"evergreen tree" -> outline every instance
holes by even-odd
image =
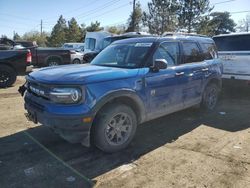
[[[67,40],[66,39],[67,28],[66,21],[63,17],[62,15],[61,15],[58,20],[56,25],[54,26],[52,30],[51,35],[48,39],[49,46],[58,47],[62,46]]]
[[[208,17],[202,21],[197,29],[197,31],[198,33],[207,35],[212,36],[220,34],[224,34],[232,32],[235,32],[235,27],[236,25],[234,21],[230,18],[230,13],[228,12],[214,12],[210,14],[210,17]]]
[[[137,2],[135,6],[135,12],[132,12],[129,17],[128,22],[128,27],[126,31],[127,32],[132,32],[134,31],[139,32],[140,30],[141,25],[142,21],[142,11],[141,6],[139,2]],[[134,27],[133,29],[133,25],[134,23]],[[134,17],[134,22],[133,20]]]
[[[76,18],[72,18],[68,23],[68,27],[66,35],[66,41],[69,42],[81,42],[82,36],[81,27],[80,27],[75,19]]]
[[[88,32],[100,31],[103,30],[103,27],[100,27],[100,22],[96,21],[96,22],[93,23],[92,21],[90,25],[91,26],[87,26],[86,29]]]
[[[177,13],[178,17],[178,23],[179,29],[186,29],[188,33],[189,33],[195,30],[198,25],[204,18],[204,16],[208,15],[211,11],[214,8],[210,7],[210,5],[209,0],[179,0],[179,9]]]
[[[153,1],[148,3],[148,12],[143,12],[143,16],[142,18],[143,22],[143,25],[148,27],[150,33],[155,34],[162,34],[167,31],[175,31],[176,27],[176,12],[178,7],[177,4],[176,0],[151,0]]]
[[[125,32],[125,27],[126,29],[125,25],[120,25],[116,26],[111,26],[106,28],[105,30],[106,30],[111,33],[116,34],[121,34]]]
[[[21,38],[18,33],[14,33],[13,39],[14,41],[21,40]]]
[[[44,32],[43,31],[42,36],[40,32],[36,31],[29,31],[31,32],[26,32],[22,37],[23,40],[32,42],[36,41],[37,45],[42,47],[46,47],[47,45],[47,39],[49,34]]]
[[[85,24],[81,24],[81,40],[79,41],[84,42],[85,37],[87,30],[86,32],[86,28]]]

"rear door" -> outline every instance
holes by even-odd
[[[204,60],[204,56],[203,56],[200,48],[197,42],[193,41],[184,41],[181,43],[183,55],[182,58],[182,64],[178,67],[182,74],[179,79],[179,84],[182,85],[182,99],[185,107],[188,107],[199,103],[201,98],[202,88],[205,77],[205,74],[207,74],[209,70],[207,63]]]

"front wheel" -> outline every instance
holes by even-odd
[[[137,125],[137,120],[136,116],[134,112],[131,108],[126,105],[122,104],[118,104],[114,105],[110,105],[105,108],[98,114],[97,119],[94,129],[94,141],[96,146],[103,151],[109,153],[116,152],[125,148],[126,148],[133,138],[135,134]]]
[[[14,69],[8,66],[4,65],[0,65],[0,88],[3,88],[8,87],[14,84],[16,80],[17,76],[17,75]]]
[[[209,84],[205,89],[203,95],[202,101],[201,103],[201,107],[206,110],[213,110],[215,107],[217,103],[219,94],[219,89],[216,84]]]

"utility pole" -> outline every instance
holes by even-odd
[[[135,31],[135,6],[136,0],[133,0],[133,7],[132,20],[132,31]]]
[[[13,32],[13,40],[15,40],[15,29]]]
[[[42,37],[43,27],[43,21],[41,19],[40,28],[40,34]]]

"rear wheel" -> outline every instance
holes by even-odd
[[[216,84],[211,84],[207,85],[204,91],[202,100],[201,107],[206,110],[213,110],[216,106],[218,99],[219,93],[219,89]]]
[[[47,65],[50,66],[57,66],[61,64],[61,60],[58,58],[49,58],[47,61]]]
[[[14,84],[16,80],[17,75],[14,69],[8,66],[4,65],[0,65],[0,88],[3,88],[8,87]]]
[[[81,64],[81,61],[78,59],[74,59],[72,63],[75,64]]]
[[[129,107],[123,104],[118,104],[114,105],[110,105],[105,108],[98,114],[96,123],[94,129],[94,140],[95,144],[97,147],[105,152],[116,152],[127,147],[133,138],[135,134],[137,125],[137,121],[136,116],[133,110]]]

